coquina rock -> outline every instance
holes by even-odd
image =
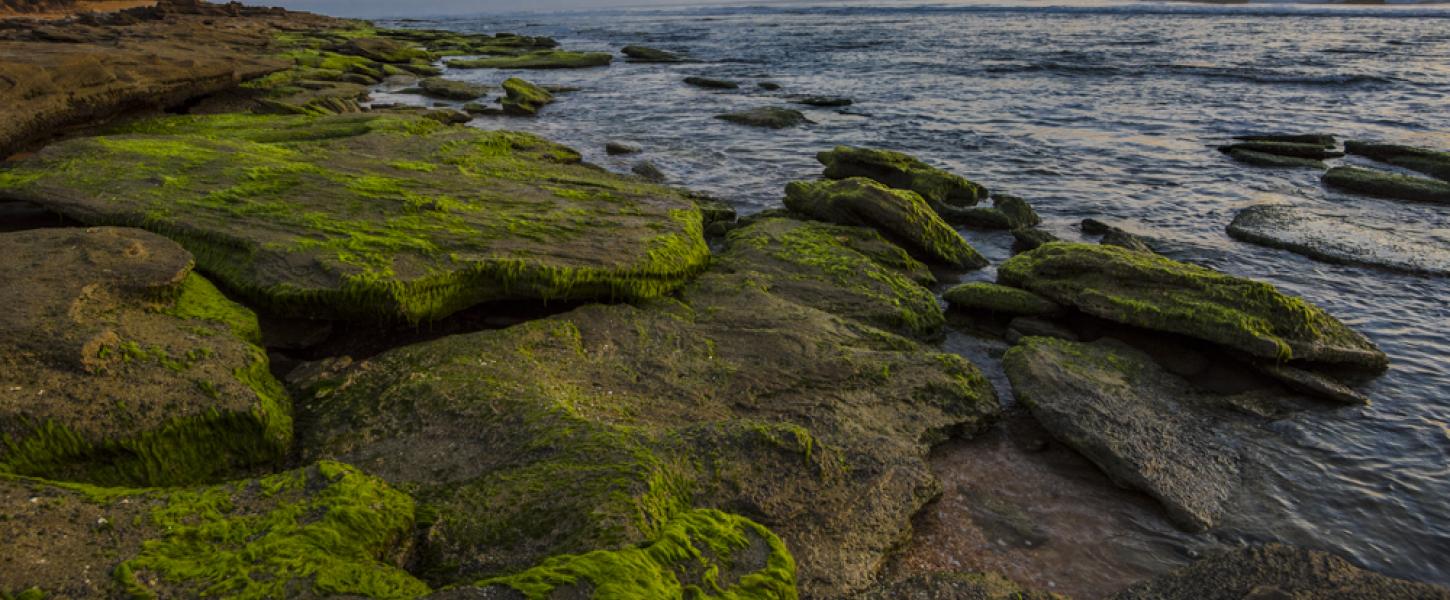
[[[347,115],[320,117],[230,115],[175,117],[135,123],[104,137],[81,138],[55,144],[0,173],[0,197],[29,200],[88,224],[135,225],[170,236],[196,255],[199,269],[255,305],[283,315],[354,319],[422,321],[439,318],[482,301],[505,298],[579,299],[598,298],[635,299],[655,297],[678,287],[704,267],[708,257],[696,204],[673,190],[583,165],[575,151],[528,134],[445,126],[429,119],[399,115]]]
[[[824,176],[831,179],[862,177],[874,180],[893,188],[915,191],[933,204],[957,207],[973,206],[988,196],[986,188],[962,177],[931,166],[907,154],[886,150],[843,146],[839,146],[832,150],[819,153],[816,158],[826,167]]]
[[[1281,598],[1289,600],[1436,600],[1450,598],[1450,591],[1444,587],[1396,579],[1359,568],[1332,554],[1279,544],[1267,544],[1216,553],[1178,571],[1134,585],[1114,596],[1114,600],[1236,600],[1247,598]]]
[[[209,281],[192,272],[192,255],[171,240],[137,229],[103,227],[31,230],[0,235],[0,281],[0,304],[0,421],[0,472],[111,485],[158,486],[218,480],[254,468],[276,465],[284,457],[292,436],[289,399],[270,373],[255,315],[222,295]]]
[[[784,203],[789,209],[816,219],[834,223],[872,227],[936,262],[964,269],[973,269],[986,266],[987,262],[962,236],[944,222],[920,195],[909,190],[894,189],[867,178],[854,177],[841,180],[801,181],[788,184]]]

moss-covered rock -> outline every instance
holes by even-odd
[[[842,224],[872,227],[894,239],[900,241],[934,261],[960,268],[971,269],[986,266],[987,262],[962,236],[945,223],[920,195],[908,190],[893,189],[869,179],[858,177],[840,180],[806,181],[790,183],[786,189],[785,205],[792,210],[819,220]]]
[[[307,459],[332,457],[364,466],[383,478],[416,491],[429,516],[419,551],[421,573],[436,583],[467,582],[525,572],[552,556],[615,550],[660,539],[678,516],[694,508],[714,508],[749,518],[773,530],[795,550],[803,593],[830,597],[863,586],[909,527],[911,516],[937,492],[924,458],[927,448],[955,431],[980,429],[999,411],[989,384],[968,362],[865,324],[868,292],[901,304],[915,302],[918,291],[903,282],[898,292],[873,278],[914,264],[866,232],[772,219],[759,221],[732,234],[719,263],[673,298],[634,305],[593,305],[501,330],[454,336],[386,352],[335,374],[294,382],[307,391],[299,404],[299,450]],[[837,264],[879,254],[886,263],[858,267],[833,296],[827,283],[849,276]],[[806,247],[796,250],[793,235],[805,236]],[[854,306],[841,300],[853,293],[862,300]],[[818,248],[839,238],[839,248]]]
[[[621,51],[631,62],[679,62],[683,61],[683,57],[673,52],[645,46],[637,45],[629,45],[622,48]]]
[[[1221,152],[1230,153],[1237,151],[1314,160],[1343,157],[1345,153],[1327,149],[1323,145],[1312,143],[1302,143],[1267,141],[1247,141],[1222,146],[1218,148]]]
[[[716,115],[715,118],[738,124],[773,129],[782,129],[812,122],[799,111],[777,107],[760,107],[752,109]]]
[[[1026,227],[1022,228],[1016,228],[1011,231],[1014,239],[1013,250],[1019,252],[1031,250],[1051,242],[1061,241],[1057,236],[1045,230],[1033,227]]]
[[[1258,357],[1281,360],[1345,364],[1383,371],[1389,360],[1372,342],[1320,309],[1299,298],[1283,294],[1269,284],[1233,276],[1153,254],[1104,245],[1051,243],[1009,259],[999,268],[999,282],[1031,291],[1098,317],[1130,325],[1189,336],[1234,348]]]
[[[683,82],[689,85],[707,89],[739,89],[739,83],[732,81],[714,78],[693,76],[683,78]]]
[[[1310,144],[1326,148],[1332,148],[1336,146],[1336,141],[1334,135],[1324,134],[1296,134],[1274,133],[1259,133],[1234,136],[1235,140],[1254,142],[1274,142],[1287,143]]]
[[[973,206],[988,196],[988,191],[983,187],[962,177],[931,166],[907,154],[887,150],[842,146],[838,146],[834,150],[818,153],[817,158],[825,167],[825,177],[835,179],[858,177],[869,178],[894,188],[914,191],[934,204],[958,207]]]
[[[529,134],[444,126],[415,116],[364,115],[315,118],[221,115],[167,118],[136,123],[106,137],[75,139],[53,145],[0,173],[0,197],[29,199],[86,223],[134,225],[168,235],[196,255],[200,269],[260,307],[286,315],[340,318],[428,320],[484,301],[503,298],[649,298],[671,291],[700,270],[708,260],[698,208],[678,192],[581,164],[578,153]]]
[[[532,52],[516,55],[495,56],[473,59],[457,59],[446,62],[449,68],[545,69],[584,68],[607,66],[612,62],[613,56],[606,52],[583,52],[559,50],[549,50]]]
[[[1183,569],[1136,584],[1113,596],[1113,600],[1236,600],[1248,598],[1266,598],[1345,600],[1450,600],[1450,592],[1445,587],[1396,579],[1357,567],[1340,557],[1322,552],[1279,544],[1265,544],[1214,553]]]
[[[427,594],[430,588],[398,567],[414,523],[414,501],[379,481],[341,463],[323,462],[307,468],[257,479],[200,488],[141,489],[101,488],[0,475],[0,539],[5,539],[5,568],[0,570],[0,590],[37,588],[54,598],[172,598],[195,597],[246,598],[316,598],[343,595],[380,599],[408,599]]]
[[[554,96],[547,91],[532,83],[517,77],[511,77],[501,84],[507,96],[501,101],[505,113],[533,116],[545,105],[554,102]]]
[[[450,100],[465,101],[475,100],[487,94],[490,88],[486,85],[438,77],[430,77],[419,81],[418,86],[426,96]]]
[[[971,282],[954,286],[943,293],[943,297],[956,309],[989,311],[1017,315],[1051,315],[1061,312],[1062,308],[1058,304],[1031,292],[1008,286],[984,282]]]
[[[1358,141],[1347,141],[1345,145],[1347,153],[1368,157],[1400,167],[1424,173],[1441,180],[1450,181],[1450,152],[1445,152],[1408,146]]]
[[[1450,204],[1450,183],[1434,179],[1417,177],[1377,170],[1343,166],[1330,169],[1322,178],[1323,183],[1328,186],[1350,192],[1377,197],[1444,204]]]
[[[1010,217],[1013,223],[1013,229],[1031,227],[1041,224],[1041,218],[1026,200],[1018,196],[998,193],[992,196],[994,207]]]
[[[1275,168],[1303,168],[1326,169],[1327,165],[1322,160],[1310,158],[1303,158],[1266,153],[1239,148],[1224,151],[1229,157],[1239,162],[1256,166]]]
[[[0,472],[113,485],[173,485],[219,479],[247,469],[278,463],[291,441],[290,402],[269,371],[255,315],[224,297],[209,281],[191,272],[192,256],[174,242],[142,230],[118,228],[32,230],[0,235],[0,276],[7,284],[0,288],[0,333]]]
[[[409,63],[418,59],[431,60],[432,56],[427,50],[410,44],[383,37],[355,37],[347,41],[346,46],[349,54],[365,57],[382,63]]]

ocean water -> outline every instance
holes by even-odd
[[[653,162],[677,184],[713,193],[747,213],[779,206],[785,183],[820,175],[813,154],[841,143],[898,149],[1031,201],[1057,236],[1079,240],[1078,221],[1093,216],[1163,242],[1172,257],[1259,279],[1306,298],[1368,335],[1392,357],[1391,372],[1363,386],[1373,405],[1310,411],[1266,425],[1240,496],[1221,526],[1208,534],[1186,535],[1166,523],[1150,501],[1114,490],[1091,467],[1069,457],[1034,459],[999,439],[951,444],[935,459],[949,493],[923,520],[924,534],[905,550],[907,570],[1031,564],[1019,577],[1092,598],[1122,583],[1163,571],[1217,545],[1276,540],[1329,550],[1383,573],[1450,585],[1450,280],[1320,263],[1291,253],[1234,241],[1223,231],[1237,210],[1265,201],[1312,207],[1379,223],[1386,238],[1408,231],[1424,242],[1450,247],[1450,207],[1354,197],[1324,190],[1314,170],[1268,170],[1233,163],[1213,149],[1233,134],[1267,131],[1315,132],[1450,149],[1450,7],[1100,4],[1001,6],[982,4],[880,6],[832,3],[666,8],[411,20],[397,25],[555,36],[568,48],[612,50],[633,42],[681,52],[699,61],[680,65],[617,62],[609,68],[553,71],[450,70],[448,76],[493,84],[515,74],[540,83],[579,86],[535,118],[477,118],[473,126],[533,131],[577,148],[591,161],[621,172],[641,158]],[[1041,549],[1001,549],[1000,540],[968,531],[965,513],[951,507],[991,488],[990,480],[1030,469],[1004,493],[1041,519],[1052,539]],[[790,94],[845,96],[856,102],[843,110],[800,107],[814,123],[774,132],[714,120],[717,113],[760,106],[786,106]],[[995,362],[1004,346],[953,330],[942,344],[971,358],[997,379],[1005,401],[1011,396]],[[1009,235],[963,230],[995,263],[1009,256]],[[740,81],[739,91],[707,91],[680,83],[691,74]],[[643,146],[640,156],[609,157],[602,148],[611,139]],[[414,96],[380,93],[378,102],[423,102]],[[778,93],[756,87],[761,80],[781,84]],[[960,278],[991,279],[990,268]]]

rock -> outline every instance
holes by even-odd
[[[1450,597],[1450,591],[1443,587],[1392,578],[1359,568],[1334,555],[1281,544],[1266,544],[1215,553],[1185,568],[1132,586],[1114,596],[1113,600],[1236,600],[1244,599],[1403,600],[1442,600]]]
[[[486,85],[436,77],[421,79],[418,86],[424,94],[433,97],[452,100],[465,101],[474,100],[487,94],[490,88]]]
[[[545,84],[538,86],[542,89],[552,94],[563,94],[575,92],[583,90],[585,88],[578,86],[574,86],[554,84]]]
[[[420,116],[446,124],[464,124],[470,122],[472,118],[471,114],[467,112],[449,108],[434,108],[419,112]]]
[[[1014,243],[1013,248],[1015,252],[1020,252],[1034,249],[1044,244],[1059,241],[1059,238],[1051,233],[1041,229],[1030,227],[1016,228],[1010,231],[1014,238]]]
[[[1080,226],[1081,231],[1085,234],[1092,235],[1103,235],[1115,231],[1122,231],[1117,227],[1093,218],[1086,218],[1081,221]]]
[[[1329,150],[1319,144],[1311,144],[1280,142],[1242,142],[1218,147],[1221,152],[1228,153],[1236,151],[1244,151],[1286,157],[1317,160],[1342,157],[1345,153]]]
[[[780,129],[797,126],[803,123],[811,123],[800,111],[775,107],[762,107],[748,110],[717,115],[716,118],[739,124],[776,129]]]
[[[1044,315],[1048,316],[1060,313],[1062,308],[1053,302],[1030,292],[1012,287],[985,282],[971,282],[954,286],[943,293],[943,298],[955,309],[989,311],[1015,315]]]
[[[645,46],[635,45],[628,45],[620,50],[632,62],[680,62],[684,59],[679,55],[675,53]]]
[[[1103,245],[1115,246],[1139,252],[1156,253],[1146,238],[1125,231],[1120,229],[1115,229],[1103,235],[1099,243]]]
[[[1240,481],[1240,453],[1230,437],[1219,430],[1221,417],[1208,400],[1182,380],[1162,370],[1147,356],[1121,343],[1102,341],[1086,344],[1045,337],[1023,337],[1002,359],[1016,396],[1051,435],[1084,455],[1119,485],[1143,491],[1158,500],[1175,523],[1193,532],[1212,528]]]
[[[843,146],[838,146],[834,149],[817,155],[818,161],[825,165],[825,177],[832,179],[842,179],[850,177],[867,177],[894,188],[911,190],[921,195],[934,205],[960,207],[973,206],[989,195],[985,188],[962,177],[930,166],[914,157],[894,151]]]
[[[1374,344],[1327,313],[1297,297],[1285,295],[1267,283],[1237,277],[1156,255],[1104,245],[1053,243],[1013,257],[999,267],[999,282],[1028,290],[1097,317],[1137,327],[1185,335],[1237,349],[1256,357],[1285,361],[1339,364],[1380,371],[1387,369],[1388,359]]]
[[[1224,152],[1231,158],[1237,161],[1257,166],[1276,168],[1305,168],[1326,169],[1327,165],[1319,159],[1290,157],[1236,148]]]
[[[418,117],[383,115],[305,117],[219,116],[175,117],[131,123],[108,137],[75,139],[51,145],[0,174],[0,197],[33,201],[88,224],[137,223],[175,239],[196,254],[200,269],[252,303],[280,316],[417,322],[435,319],[487,300],[514,298],[585,299],[634,299],[654,297],[675,289],[703,268],[709,257],[695,203],[672,190],[617,176],[581,163],[576,152],[528,134],[442,126]]]
[[[1286,365],[1260,361],[1251,361],[1254,367],[1260,372],[1278,381],[1289,389],[1311,396],[1349,405],[1370,405],[1369,398],[1328,376],[1315,372]]]
[[[992,196],[994,207],[1006,214],[1014,224],[1013,229],[1036,226],[1041,223],[1041,219],[1032,207],[1023,199],[1017,196],[999,193]]]
[[[1345,145],[1347,153],[1368,157],[1400,167],[1424,173],[1441,180],[1450,181],[1450,152],[1442,152],[1408,146],[1355,141],[1347,141]]]
[[[962,208],[934,205],[933,209],[947,222],[980,229],[1013,229],[1017,226],[1011,217],[1004,212],[994,207],[981,207],[977,206]]]
[[[1079,337],[1071,330],[1047,320],[1035,317],[1016,317],[1009,322],[1004,338],[1010,343],[1015,343],[1025,337],[1043,337],[1056,338],[1071,341],[1078,341]]]
[[[988,541],[1024,548],[1040,547],[1050,541],[1048,534],[1033,516],[1014,503],[988,491],[962,486],[961,490],[972,522],[982,533]]]
[[[612,156],[615,155],[623,155],[639,153],[643,150],[637,145],[619,141],[611,141],[606,143],[605,148],[607,154]]]
[[[655,165],[649,161],[640,161],[631,166],[631,172],[649,181],[657,183],[661,183],[667,180],[667,176]]]
[[[1376,197],[1445,204],[1450,204],[1450,184],[1434,179],[1409,176],[1382,171],[1352,167],[1334,167],[1322,176],[1322,181],[1327,186],[1350,192]]]
[[[531,116],[536,115],[539,109],[554,101],[554,95],[527,81],[516,77],[511,77],[501,84],[507,96],[501,102],[504,112],[508,114]]]
[[[791,103],[820,107],[841,107],[853,105],[852,99],[841,97],[819,96],[802,96],[790,99]]]
[[[684,83],[697,87],[709,89],[735,89],[739,88],[739,84],[735,82],[726,80],[692,76],[683,79]]]
[[[1434,275],[1450,275],[1450,246],[1435,236],[1415,233],[1397,222],[1383,221],[1367,216],[1312,210],[1300,207],[1266,204],[1252,206],[1240,211],[1227,228],[1228,234],[1238,240],[1291,251],[1323,262],[1368,266],[1404,272]]]
[[[780,84],[774,82],[766,81],[762,81],[757,83],[757,87],[763,90],[770,91],[776,91],[782,88],[781,87]]]
[[[892,189],[869,179],[857,177],[849,179],[793,182],[787,186],[784,203],[790,210],[827,222],[872,227],[892,238],[901,241],[934,261],[964,269],[980,268],[989,264],[982,256],[930,208],[922,197],[912,191]]]
[[[1254,142],[1262,142],[1308,144],[1315,145],[1325,148],[1332,148],[1336,146],[1335,136],[1324,134],[1251,134],[1247,135],[1233,136],[1235,140]]]
[[[87,598],[151,597],[190,598],[213,596],[269,598],[292,597],[415,597],[429,593],[429,587],[398,567],[414,527],[414,502],[406,495],[346,464],[323,462],[301,469],[255,479],[204,487],[137,489],[91,487],[0,475],[0,539],[5,539],[7,568],[0,570],[0,590],[42,589],[46,597]]]
[[[0,390],[0,428],[6,443],[0,447],[0,472],[109,485],[152,486],[194,483],[229,476],[240,470],[277,464],[285,455],[292,436],[289,400],[269,371],[255,315],[221,295],[209,281],[191,272],[192,255],[172,241],[142,230],[102,227],[31,230],[0,235],[0,275],[7,284],[0,291],[6,310],[0,313]]]
[[[938,572],[916,575],[899,581],[881,584],[853,597],[852,600],[1064,600],[1061,596],[1027,590],[1003,576],[991,573],[967,573]]]
[[[297,84],[274,88],[268,96],[256,98],[254,112],[265,114],[290,115],[319,115],[356,113],[362,110],[359,103],[368,97],[368,88],[363,85],[345,82],[298,82]]]
[[[607,66],[612,62],[613,56],[606,52],[582,52],[558,50],[545,50],[516,55],[496,56],[473,59],[454,59],[446,63],[449,68],[471,69],[475,68],[526,69],[585,68]]]
[[[471,102],[462,106],[463,110],[471,115],[484,116],[492,116],[505,114],[503,108],[492,106],[478,102]]]
[[[349,54],[365,57],[383,63],[410,63],[415,60],[426,60],[431,61],[432,57],[427,50],[382,37],[361,37],[348,40],[346,48]]]
[[[873,278],[897,269],[885,263],[912,264],[869,231],[768,218],[734,230],[709,270],[673,297],[630,304],[591,305],[502,329],[450,336],[385,352],[299,390],[299,452],[305,460],[330,457],[362,465],[392,483],[409,486],[433,520],[419,537],[416,566],[435,584],[474,580],[533,567],[553,556],[649,545],[679,516],[703,507],[746,516],[778,535],[794,552],[802,595],[833,598],[863,588],[909,528],[911,519],[938,491],[925,457],[928,449],[954,432],[975,433],[1000,412],[986,379],[964,359],[873,327],[866,321],[930,294],[903,273],[894,284]]]

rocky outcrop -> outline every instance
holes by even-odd
[[[1434,179],[1410,176],[1370,169],[1343,166],[1330,169],[1321,179],[1326,186],[1350,192],[1376,197],[1442,204],[1450,204],[1450,183]]]
[[[511,77],[501,84],[507,96],[501,101],[505,113],[529,116],[535,115],[542,107],[554,101],[554,95],[532,83],[517,77]]]
[[[785,205],[792,210],[819,220],[842,224],[872,227],[936,262],[963,269],[973,269],[986,266],[987,262],[965,239],[942,220],[920,195],[912,191],[893,189],[869,179],[857,177],[849,179],[793,182],[786,187]]]
[[[75,139],[51,146],[0,174],[0,197],[30,200],[88,224],[136,225],[171,236],[196,255],[201,270],[255,304],[285,316],[421,321],[439,318],[482,301],[505,298],[650,298],[672,290],[700,271],[708,259],[698,208],[677,192],[582,165],[576,152],[528,134],[449,127],[418,117],[373,115],[307,117],[219,116],[179,117],[139,122],[106,137]]]
[[[1255,205],[1240,211],[1227,228],[1229,235],[1243,241],[1286,250],[1328,263],[1370,266],[1404,272],[1437,275],[1450,275],[1450,247],[1434,236],[1418,234],[1396,223],[1380,221],[1368,216],[1354,216],[1337,212],[1315,211],[1306,208],[1282,205]]]
[[[877,181],[892,188],[910,190],[919,194],[935,206],[965,207],[974,205],[988,196],[986,188],[962,177],[931,166],[909,155],[887,150],[839,146],[830,151],[819,153],[816,158],[826,167],[824,176],[831,179],[843,179],[853,177],[863,177]]]
[[[761,107],[747,110],[716,115],[716,118],[738,124],[773,129],[782,129],[792,127],[811,122],[803,113],[795,110],[776,107]]]
[[[1408,146],[1358,141],[1347,141],[1345,146],[1348,153],[1367,157],[1400,167],[1424,173],[1444,181],[1450,181],[1450,153]]]
[[[245,470],[276,465],[285,454],[292,437],[290,402],[269,371],[255,315],[224,297],[209,281],[191,272],[192,256],[174,242],[142,230],[106,227],[31,230],[0,235],[1,301],[6,308],[0,315],[0,398],[0,472],[102,484],[143,486],[174,485],[216,480]]]
[[[613,61],[613,55],[606,52],[584,52],[561,50],[544,50],[515,55],[503,55],[472,59],[455,59],[447,62],[447,67],[463,69],[487,68],[508,69],[551,69],[605,67]]]
[[[1281,544],[1266,544],[1213,554],[1181,570],[1134,585],[1114,596],[1113,600],[1235,600],[1250,598],[1280,598],[1288,600],[1440,600],[1450,598],[1450,591],[1443,587],[1392,578],[1359,568],[1334,555]]]

